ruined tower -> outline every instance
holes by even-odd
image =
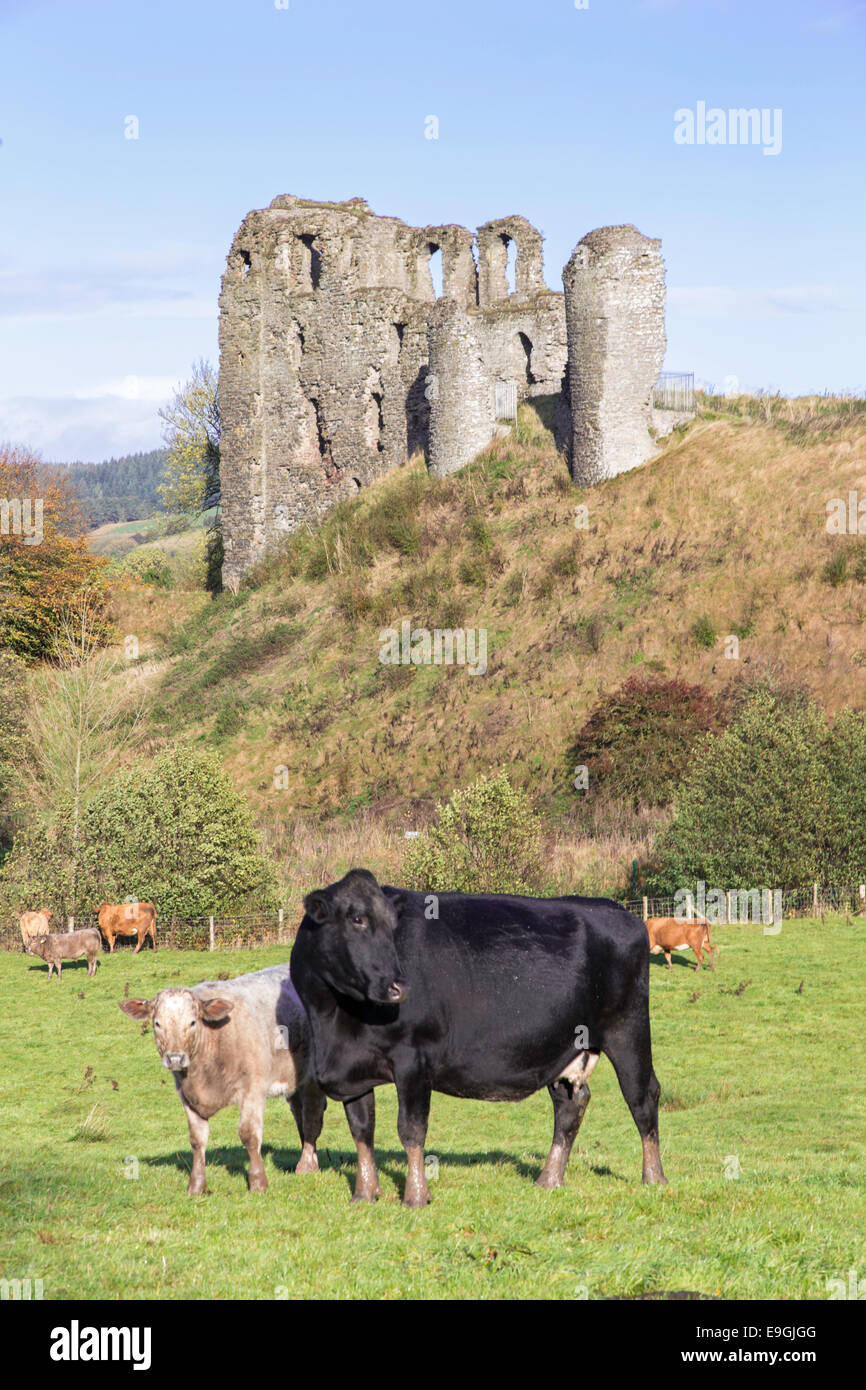
[[[341,203],[316,202],[285,195],[245,218],[229,252],[220,301],[221,456],[225,586],[236,588],[244,574],[278,539],[319,520],[336,504],[422,449],[432,472],[442,477],[462,467],[490,442],[503,415],[513,419],[517,400],[547,396],[559,400],[566,367],[568,390],[558,413],[576,482],[594,482],[644,461],[653,450],[648,430],[651,393],[664,353],[664,272],[658,245],[630,227],[600,229],[580,242],[564,273],[565,297],[543,283],[542,235],[519,215],[490,221],[473,233],[454,224],[413,228],[396,218],[375,216],[360,197]],[[438,299],[430,264],[441,255],[441,290]],[[513,283],[509,283],[509,253],[514,255]]]
[[[666,341],[664,318],[665,290],[660,241],[646,238],[631,225],[595,229],[579,242],[563,273],[568,331],[568,384],[571,407],[570,465],[574,482],[585,487],[644,463],[656,449],[648,430],[652,420],[652,393],[664,359]]]

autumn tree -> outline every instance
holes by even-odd
[[[57,473],[47,468],[31,450],[0,444],[0,647],[31,662],[49,657],[61,619],[71,600],[88,592],[94,620],[104,629],[104,601],[103,572],[108,561],[89,552],[84,522],[68,483]]]

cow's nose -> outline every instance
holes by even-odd
[[[396,980],[388,987],[387,995],[390,1001],[398,1003],[404,1002],[408,996],[410,987],[404,981]]]
[[[165,1053],[163,1057],[163,1065],[168,1069],[173,1071],[186,1069],[189,1063],[188,1056],[184,1053]]]

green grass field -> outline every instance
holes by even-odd
[[[285,948],[206,955],[168,951],[104,956],[95,980],[86,980],[84,961],[48,982],[46,967],[23,954],[1,953],[0,1277],[42,1279],[45,1298],[588,1298],[685,1288],[728,1298],[826,1299],[832,1278],[866,1277],[866,1182],[863,1011],[863,921],[786,922],[779,936],[764,936],[760,926],[713,928],[723,949],[716,975],[676,957],[670,974],[661,956],[651,961],[654,1061],[662,1085],[661,1142],[669,1188],[647,1190],[640,1185],[640,1142],[608,1062],[602,1058],[592,1080],[593,1096],[563,1189],[549,1194],[533,1186],[550,1141],[551,1107],[545,1092],[519,1105],[483,1104],[434,1095],[427,1149],[433,1202],[419,1213],[401,1207],[405,1157],[397,1139],[394,1088],[379,1089],[377,1135],[383,1197],[374,1207],[350,1206],[355,1154],[340,1105],[329,1104],[320,1148],[321,1174],[294,1178],[299,1142],[286,1101],[269,1100],[264,1124],[268,1194],[249,1195],[235,1111],[226,1110],[212,1121],[208,1197],[190,1200],[185,1191],[190,1160],[185,1120],[170,1077],[160,1068],[153,1041],[116,1008],[128,982],[130,995],[150,996],[161,986],[242,973],[284,959]]]

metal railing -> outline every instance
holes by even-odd
[[[653,407],[685,412],[695,410],[694,389],[694,373],[662,372],[657,380],[653,393]]]

